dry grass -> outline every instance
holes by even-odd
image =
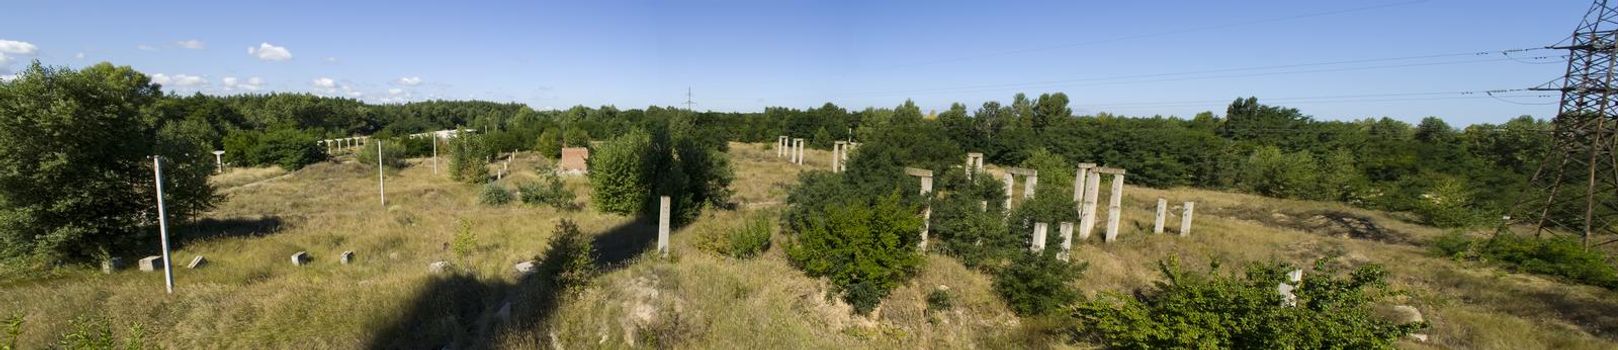
[[[45,347],[68,330],[72,318],[96,314],[117,323],[116,334],[127,334],[126,324],[141,323],[151,340],[170,348],[362,348],[390,339],[406,320],[427,319],[423,336],[477,335],[494,320],[493,310],[520,285],[510,266],[542,253],[557,219],[570,218],[591,234],[638,233],[646,228],[627,217],[515,205],[488,207],[477,205],[478,186],[454,183],[419,159],[414,166],[387,176],[387,208],[378,203],[374,169],[355,164],[319,164],[284,176],[274,169],[235,169],[212,179],[230,198],[200,223],[176,229],[201,238],[187,241],[173,254],[181,264],[199,253],[212,262],[199,270],[178,269],[176,295],[163,296],[161,274],[126,270],[108,276],[84,269],[0,286],[0,313],[21,312],[27,316],[20,344],[25,348]],[[991,278],[941,256],[931,256],[921,274],[893,293],[873,316],[851,316],[848,306],[827,295],[824,282],[805,277],[788,262],[778,244],[760,257],[738,261],[697,250],[692,231],[742,220],[753,211],[775,209],[802,169],[827,169],[830,152],[809,150],[805,167],[790,165],[760,144],[731,144],[738,211],[714,211],[673,235],[671,260],[644,255],[613,267],[542,315],[515,315],[520,319],[538,319],[551,328],[519,327],[492,339],[457,339],[457,344],[484,344],[505,348],[533,348],[554,341],[567,348],[972,348],[1041,347],[1054,344],[1020,345],[1019,322],[991,292]],[[1077,285],[1089,293],[1136,290],[1158,280],[1157,262],[1170,258],[1195,267],[1216,259],[1232,263],[1278,259],[1306,266],[1319,256],[1338,256],[1342,267],[1375,262],[1390,268],[1393,286],[1406,293],[1396,301],[1416,306],[1434,323],[1431,344],[1405,343],[1410,348],[1614,348],[1618,330],[1618,298],[1610,291],[1430,257],[1418,244],[1442,231],[1401,221],[1394,216],[1328,203],[1293,201],[1191,189],[1158,190],[1128,187],[1120,242],[1100,244],[1101,232],[1076,246],[1075,258],[1091,264]],[[1303,232],[1287,224],[1317,213],[1339,213],[1362,217],[1409,240],[1393,243]],[[1176,237],[1179,210],[1171,210],[1166,235],[1150,235],[1152,211],[1159,196],[1174,204],[1196,200],[1198,214],[1191,237]],[[446,248],[461,220],[469,221],[478,238],[472,254],[460,258]],[[534,169],[546,163],[538,157],[524,156],[514,162],[503,186],[537,179]],[[951,310],[928,315],[925,295],[945,285],[956,300]],[[452,261],[462,279],[435,277],[426,272],[428,263]],[[428,312],[457,303],[471,303],[472,314],[440,317]],[[292,267],[287,256],[306,250],[316,259],[311,266]],[[435,298],[450,280],[467,285],[452,285],[467,301]],[[566,182],[587,203],[588,179],[570,176]],[[356,251],[358,263],[340,266],[335,257],[346,249]]]

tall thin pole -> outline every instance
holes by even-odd
[[[436,133],[432,134],[433,158],[433,167],[434,175],[438,175],[438,137]]]
[[[172,265],[170,255],[170,248],[167,231],[165,206],[163,198],[163,186],[161,164],[161,160],[160,156],[153,156],[154,166],[154,174],[157,197],[157,202],[159,218],[160,234],[160,238],[162,246],[162,259],[164,267],[165,282],[167,293],[172,294],[174,289],[174,280],[172,270]]]
[[[379,190],[379,196],[382,207],[385,209],[386,207],[383,165],[382,159],[383,155],[382,143],[381,139],[376,141],[378,154],[377,159],[378,170]]]

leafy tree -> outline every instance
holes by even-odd
[[[163,156],[167,211],[171,220],[182,221],[212,206],[217,198],[205,177],[214,170],[209,147],[184,132],[179,119],[154,112],[153,105],[163,97],[159,87],[133,68],[102,63],[79,70],[46,67],[36,62],[0,86],[0,130],[0,260],[28,259],[39,265],[87,259],[118,244],[148,239],[152,231],[144,229],[157,221],[151,155]]]
[[[534,149],[544,157],[551,159],[559,159],[562,146],[562,139],[557,129],[548,129],[541,133],[537,141]]]
[[[1080,263],[1070,263],[1056,259],[1057,249],[1047,249],[1041,254],[1032,254],[1025,252],[1014,255],[1013,263],[996,274],[993,284],[994,290],[1008,305],[1017,314],[1024,317],[1047,315],[1062,311],[1081,298],[1081,293],[1069,283],[1079,277],[1087,265]]]
[[[1308,198],[1316,186],[1316,162],[1310,154],[1303,152],[1283,153],[1279,148],[1272,146],[1260,146],[1247,160],[1243,180],[1244,187],[1253,192],[1269,196],[1285,198]]]
[[[590,159],[591,201],[596,208],[603,212],[625,215],[632,215],[640,213],[646,208],[653,193],[652,182],[657,170],[655,160],[647,159],[656,153],[650,134],[641,130],[636,130],[612,139],[595,151]]]
[[[821,214],[807,220],[792,223],[797,235],[788,248],[788,255],[795,265],[812,277],[827,277],[844,300],[853,306],[857,313],[867,313],[874,309],[886,296],[904,280],[914,275],[924,261],[917,249],[921,220],[916,207],[902,204],[897,193],[879,197],[872,202],[854,201],[831,204],[815,210]]]
[[[490,177],[488,171],[489,157],[492,153],[485,149],[482,143],[478,141],[478,136],[468,133],[464,129],[460,129],[455,137],[448,141],[450,157],[449,171],[451,179],[467,183],[483,183],[488,181]]]

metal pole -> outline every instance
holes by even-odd
[[[162,257],[164,268],[165,282],[167,293],[172,294],[174,289],[174,280],[172,270],[172,262],[170,256],[170,248],[167,231],[165,206],[163,198],[163,186],[161,164],[161,160],[160,156],[153,156],[154,166],[154,174],[157,197],[160,231],[160,238],[162,246]]]
[[[386,210],[386,205],[385,194],[383,165],[382,159],[383,155],[382,148],[382,143],[379,139],[376,143],[378,154],[377,160],[379,185],[379,196],[382,207]]]

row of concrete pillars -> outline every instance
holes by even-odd
[[[324,146],[329,153],[338,150],[363,146],[369,141],[370,137],[368,136],[360,136],[356,137],[330,139],[317,141],[317,144]]]
[[[787,136],[778,136],[778,140],[776,144],[777,156],[787,158],[791,164],[803,165],[805,157],[805,139],[799,138],[791,138]],[[849,157],[848,152],[858,147],[861,143],[846,141],[834,141],[830,163],[832,172],[839,173],[846,170],[846,164]]]

